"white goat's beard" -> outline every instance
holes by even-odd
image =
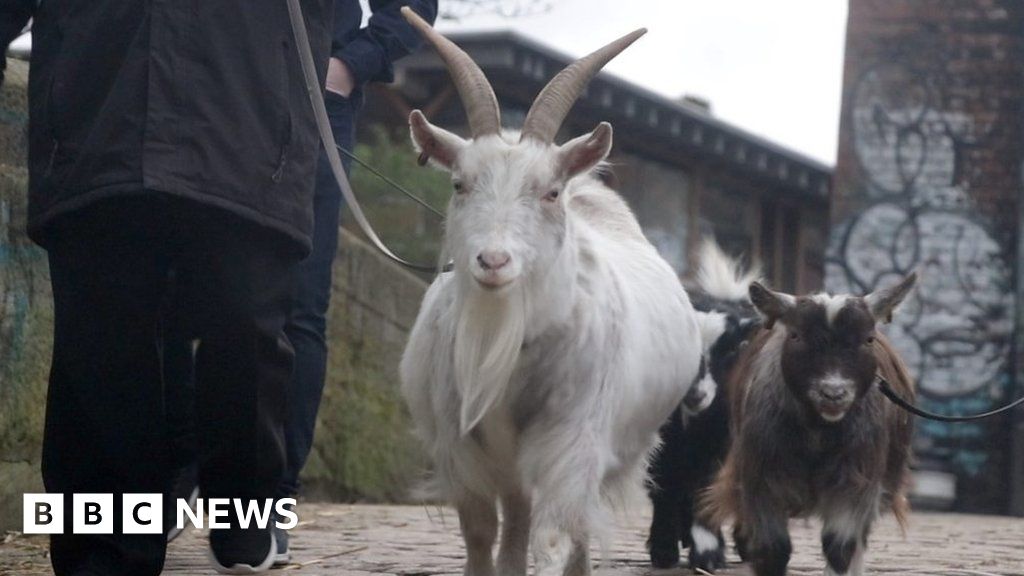
[[[522,292],[518,289],[499,297],[473,289],[463,291],[455,338],[454,359],[456,386],[461,396],[460,419],[460,433],[464,435],[471,431],[504,396],[519,357],[525,330],[525,310]]]

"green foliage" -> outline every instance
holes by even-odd
[[[443,222],[441,218],[418,205],[368,170],[352,162],[352,186],[371,223],[382,239],[397,255],[412,261],[432,263],[437,261],[443,230]],[[451,191],[450,177],[446,173],[427,167],[419,167],[416,162],[417,155],[406,138],[400,139],[392,136],[381,127],[374,127],[368,142],[356,145],[355,154],[363,161],[387,176],[444,214]],[[347,229],[357,230],[347,211],[343,220]]]
[[[45,302],[26,306],[24,315],[18,319],[22,324],[16,345],[0,356],[0,412],[0,462],[34,462],[38,460],[41,445],[45,408],[46,388],[52,344],[52,305],[47,297]]]
[[[44,251],[30,243],[25,235],[23,226],[26,206],[27,172],[24,168],[0,164],[0,290],[0,531],[17,528],[22,493],[40,491],[42,484],[39,475],[39,464],[45,406],[46,388],[52,345],[52,324],[53,308]]]
[[[8,58],[6,78],[0,90],[0,532],[20,528],[21,494],[42,491],[39,467],[47,381],[52,344],[52,320],[53,310],[45,253],[29,241],[25,232],[28,175],[25,161],[27,154],[27,98],[28,64]]]
[[[328,341],[330,345],[327,377],[318,416],[314,448],[302,474],[305,498],[350,501],[407,501],[410,495],[409,490],[419,471],[426,468],[410,430],[410,420],[399,392],[393,363],[397,353],[378,342],[354,338],[342,298],[335,298],[329,317]]]

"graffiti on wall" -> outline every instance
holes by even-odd
[[[919,382],[922,406],[946,413],[978,412],[1002,400],[1011,378],[1009,361],[1013,328],[1013,269],[1007,264],[1002,247],[974,205],[971,194],[971,169],[965,161],[965,151],[984,145],[997,128],[998,116],[986,118],[964,112],[977,109],[997,110],[999,106],[969,100],[985,98],[981,91],[948,93],[941,69],[919,69],[891,59],[866,68],[852,89],[848,112],[853,152],[862,178],[856,191],[861,209],[833,228],[826,265],[826,282],[829,290],[863,293],[891,284],[913,269],[920,272],[920,287],[886,330]],[[988,460],[982,425],[949,425],[929,422],[918,426],[924,445],[957,446],[944,455],[960,471],[976,475]]]

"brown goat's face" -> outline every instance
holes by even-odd
[[[764,317],[766,328],[779,323],[786,334],[780,357],[781,371],[787,387],[797,400],[827,423],[839,422],[868,391],[873,384],[878,366],[875,351],[876,323],[890,320],[893,311],[904,299],[916,281],[916,275],[912,273],[895,286],[864,296],[818,294],[798,297],[771,291],[756,282],[750,286],[751,301]]]
[[[780,360],[783,376],[789,389],[827,422],[841,421],[854,403],[868,391],[873,381],[877,366],[873,350],[875,321],[861,298],[818,296],[799,298],[792,311],[780,320],[787,335]]]

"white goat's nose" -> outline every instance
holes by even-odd
[[[499,270],[510,262],[511,258],[510,254],[506,251],[502,250],[484,250],[478,254],[477,261],[482,269],[490,271]]]

